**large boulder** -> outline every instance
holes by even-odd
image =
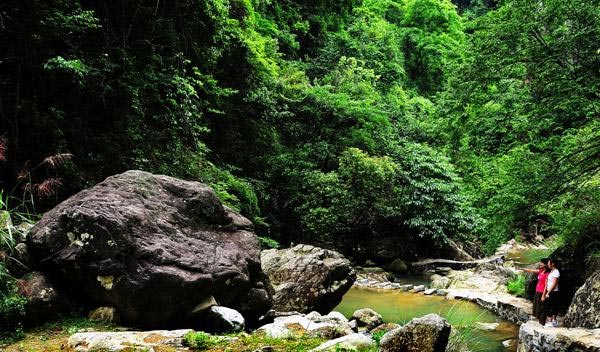
[[[600,270],[587,279],[583,286],[578,289],[574,297],[565,317],[564,325],[568,327],[583,327],[591,329],[596,329],[600,328]]]
[[[451,327],[445,319],[436,314],[429,314],[420,318],[413,319],[404,326],[387,332],[380,340],[380,352],[444,352],[448,343]]]
[[[338,305],[343,296],[355,281],[356,275],[347,259],[337,252],[308,245],[298,245],[289,249],[273,249],[262,251],[261,258],[263,271],[267,274],[274,289],[273,306],[278,311],[296,311],[307,313],[313,310],[325,314]]]
[[[128,171],[108,178],[97,185],[73,196],[45,214],[29,233],[28,246],[39,266],[70,287],[74,294],[95,304],[115,307],[124,323],[145,326],[155,326],[201,317],[210,306],[217,304],[234,308],[253,320],[269,309],[271,300],[266,277],[261,271],[259,245],[251,222],[222,205],[212,190],[204,184],[138,171]]]

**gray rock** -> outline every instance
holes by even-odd
[[[64,294],[53,283],[46,274],[39,272],[33,272],[26,275],[21,281],[20,293],[27,298],[27,302],[25,306],[26,317],[25,318],[27,324],[34,325],[38,325],[44,322],[52,320],[57,320],[61,315],[65,315],[69,313],[71,309],[70,305]]]
[[[403,291],[408,291],[412,289],[413,289],[414,285],[410,284],[404,284],[406,285],[402,285],[398,288]]]
[[[583,327],[593,329],[600,328],[600,270],[589,277],[581,287],[577,291],[568,310],[564,320],[564,325],[567,327]]]
[[[424,294],[425,295],[431,295],[437,292],[437,289],[433,288],[429,288],[431,289],[428,289],[424,291],[423,290]]]
[[[435,314],[429,314],[420,318],[416,318],[412,320],[404,326],[386,333],[382,338],[380,342],[380,352],[444,352],[448,343],[451,327],[445,319]]]
[[[414,286],[412,289],[413,292],[420,292],[425,291],[425,286],[423,285],[417,285],[419,286]]]
[[[252,223],[221,204],[214,192],[206,185],[140,171],[129,171],[111,177],[91,188],[78,193],[45,214],[30,232],[27,243],[32,256],[39,262],[43,260],[43,269],[61,281],[69,283],[73,295],[116,308],[125,324],[152,326],[184,320],[194,320],[203,316],[208,308],[215,302],[238,310],[248,319],[256,319],[270,308],[271,300],[266,277],[261,270],[258,238],[253,232]]]
[[[270,323],[260,327],[255,331],[265,334],[267,337],[279,339],[291,337],[294,335],[292,330],[281,324]]]
[[[394,273],[404,275],[408,273],[408,267],[406,263],[401,259],[397,258],[399,259],[395,259],[391,264],[390,262],[388,269]]]
[[[11,254],[6,262],[6,266],[11,275],[15,277],[19,278],[31,271],[32,264],[32,260],[27,245],[24,243],[19,243],[15,245]]]
[[[194,330],[185,329],[183,330],[162,330],[135,332],[82,332],[74,334],[68,338],[68,347],[78,352],[93,352],[108,351],[112,352],[129,351],[154,351],[155,346],[163,346],[172,348],[183,348],[183,339],[186,334]]]
[[[91,321],[104,323],[109,324],[118,324],[120,321],[119,315],[117,311],[114,307],[100,307],[95,309],[89,313],[88,318]]]
[[[499,325],[499,323],[491,323],[475,322],[474,325],[475,328],[479,330],[486,331],[493,331],[497,329]]]
[[[546,328],[541,325],[535,320],[531,320],[526,323],[521,325],[519,332],[518,352],[569,352],[573,351],[582,352],[600,352],[600,329],[568,328]]]
[[[207,331],[222,333],[231,333],[243,331],[245,327],[245,318],[237,311],[228,307],[218,306],[212,306],[209,310],[205,319],[205,323],[208,327]]]
[[[338,320],[342,322],[346,322],[348,321],[346,317],[341,313],[336,311],[332,311],[325,315],[331,319]]]
[[[352,318],[356,320],[359,327],[363,326],[369,329],[374,328],[383,323],[383,320],[381,315],[373,310],[369,308],[357,309],[353,314]]]
[[[438,296],[446,296],[448,293],[448,291],[444,289],[437,289],[436,294]]]
[[[365,335],[357,333],[352,334],[348,335],[332,340],[328,341],[309,351],[315,352],[326,351],[352,350],[350,351],[364,350],[374,346],[375,342],[369,337]]]
[[[273,298],[274,309],[282,311],[294,310],[306,313],[314,310],[322,314],[326,314],[339,304],[343,296],[355,281],[356,275],[348,260],[337,252],[308,245],[298,245],[289,249],[273,249],[262,251],[261,256],[262,268],[268,276],[275,291]]]
[[[402,326],[396,323],[384,323],[380,325],[369,331],[370,335],[374,335],[382,331],[387,332],[401,327]]]
[[[431,276],[432,281],[430,285],[432,288],[445,289],[449,287],[450,285],[450,278],[443,276],[438,275],[436,274]]]

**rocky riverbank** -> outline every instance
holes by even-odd
[[[350,321],[340,313],[333,311],[326,315],[322,315],[315,311],[308,314],[283,314],[275,318],[274,322],[264,325],[251,334],[244,333],[224,336],[197,333],[192,330],[121,331],[113,332],[85,331],[77,332],[69,337],[65,347],[78,352],[90,352],[109,351],[114,352],[137,351],[182,351],[192,349],[219,351],[224,347],[232,351],[248,350],[248,343],[254,343],[259,350],[291,350],[294,341],[303,341],[303,350],[309,347],[310,351],[379,351],[383,352],[402,351],[441,352],[445,351],[450,337],[451,327],[446,320],[434,314],[414,319],[403,326],[383,322],[379,314],[367,308],[355,311]]]
[[[504,259],[507,253],[520,245],[513,241],[500,248],[494,256],[474,261],[457,261],[442,259],[429,259],[410,264],[413,271],[429,279],[429,284],[403,284],[399,282],[394,282],[394,275],[378,268],[361,268],[357,273],[356,287],[364,287],[380,289],[399,290],[428,295],[435,295],[444,296],[449,299],[467,300],[476,303],[484,308],[509,321],[519,324],[527,322],[530,318],[532,311],[531,301],[508,294],[506,288],[507,281],[518,272],[514,268],[504,265]]]

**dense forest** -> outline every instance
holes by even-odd
[[[582,241],[598,248],[600,225],[600,3],[596,0],[459,0],[303,0],[67,1],[6,1],[0,4],[0,175],[3,205],[33,215],[45,211],[72,194],[118,172],[137,169],[205,182],[214,188],[221,200],[253,221],[266,244],[300,242],[342,247],[381,238],[442,244],[448,239],[473,244],[489,253],[506,240],[524,234],[559,235],[564,243]]]

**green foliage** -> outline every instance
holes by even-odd
[[[259,239],[259,243],[261,250],[268,249],[276,249],[280,248],[280,244],[275,240],[271,238],[267,237],[263,237],[259,236],[258,239]]]
[[[27,301],[19,292],[16,280],[7,269],[7,262],[15,260],[12,255],[15,243],[13,232],[10,212],[6,207],[2,192],[0,192],[0,338],[5,338],[4,334],[12,334],[19,333],[21,327],[21,323],[25,314],[25,305]]]
[[[372,334],[372,338],[375,342],[376,346],[378,346],[379,347],[381,339],[388,331],[389,330],[382,329],[384,330],[379,330]]]
[[[396,161],[390,157],[372,157],[358,149],[352,147],[341,155],[338,170],[325,173],[317,171],[307,173],[304,185],[313,192],[306,196],[303,204],[297,209],[307,230],[317,236],[330,237],[335,234],[359,232],[368,239],[370,230],[383,220],[392,221],[409,233],[439,241],[464,233],[470,229],[474,220],[470,215],[466,201],[459,193],[459,180],[445,160],[426,147],[415,144],[408,144],[397,149],[394,154]]]
[[[508,281],[506,285],[509,293],[515,295],[519,297],[526,297],[526,290],[527,278],[523,275],[518,275]]]
[[[3,9],[0,37],[0,70],[6,73],[0,81],[0,130],[0,160],[8,169],[0,173],[2,188],[9,192],[23,184],[17,177],[28,160],[41,160],[56,152],[74,156],[64,178],[65,192],[48,198],[41,207],[48,208],[66,196],[115,173],[132,168],[203,181],[211,186],[226,205],[255,222],[258,232],[283,243],[300,240],[354,242],[384,231],[441,242],[450,237],[479,235],[489,253],[503,241],[526,231],[536,221],[550,224],[545,228],[566,238],[589,236],[598,220],[597,199],[599,162],[598,87],[599,6],[592,0],[563,1],[405,0],[284,1],[210,0],[148,3],[130,0],[104,3],[58,0],[33,6],[10,0]]]
[[[211,347],[217,343],[217,339],[211,335],[207,333],[199,331],[201,332],[190,332],[185,335],[183,340],[185,345],[191,348],[202,351]]]

